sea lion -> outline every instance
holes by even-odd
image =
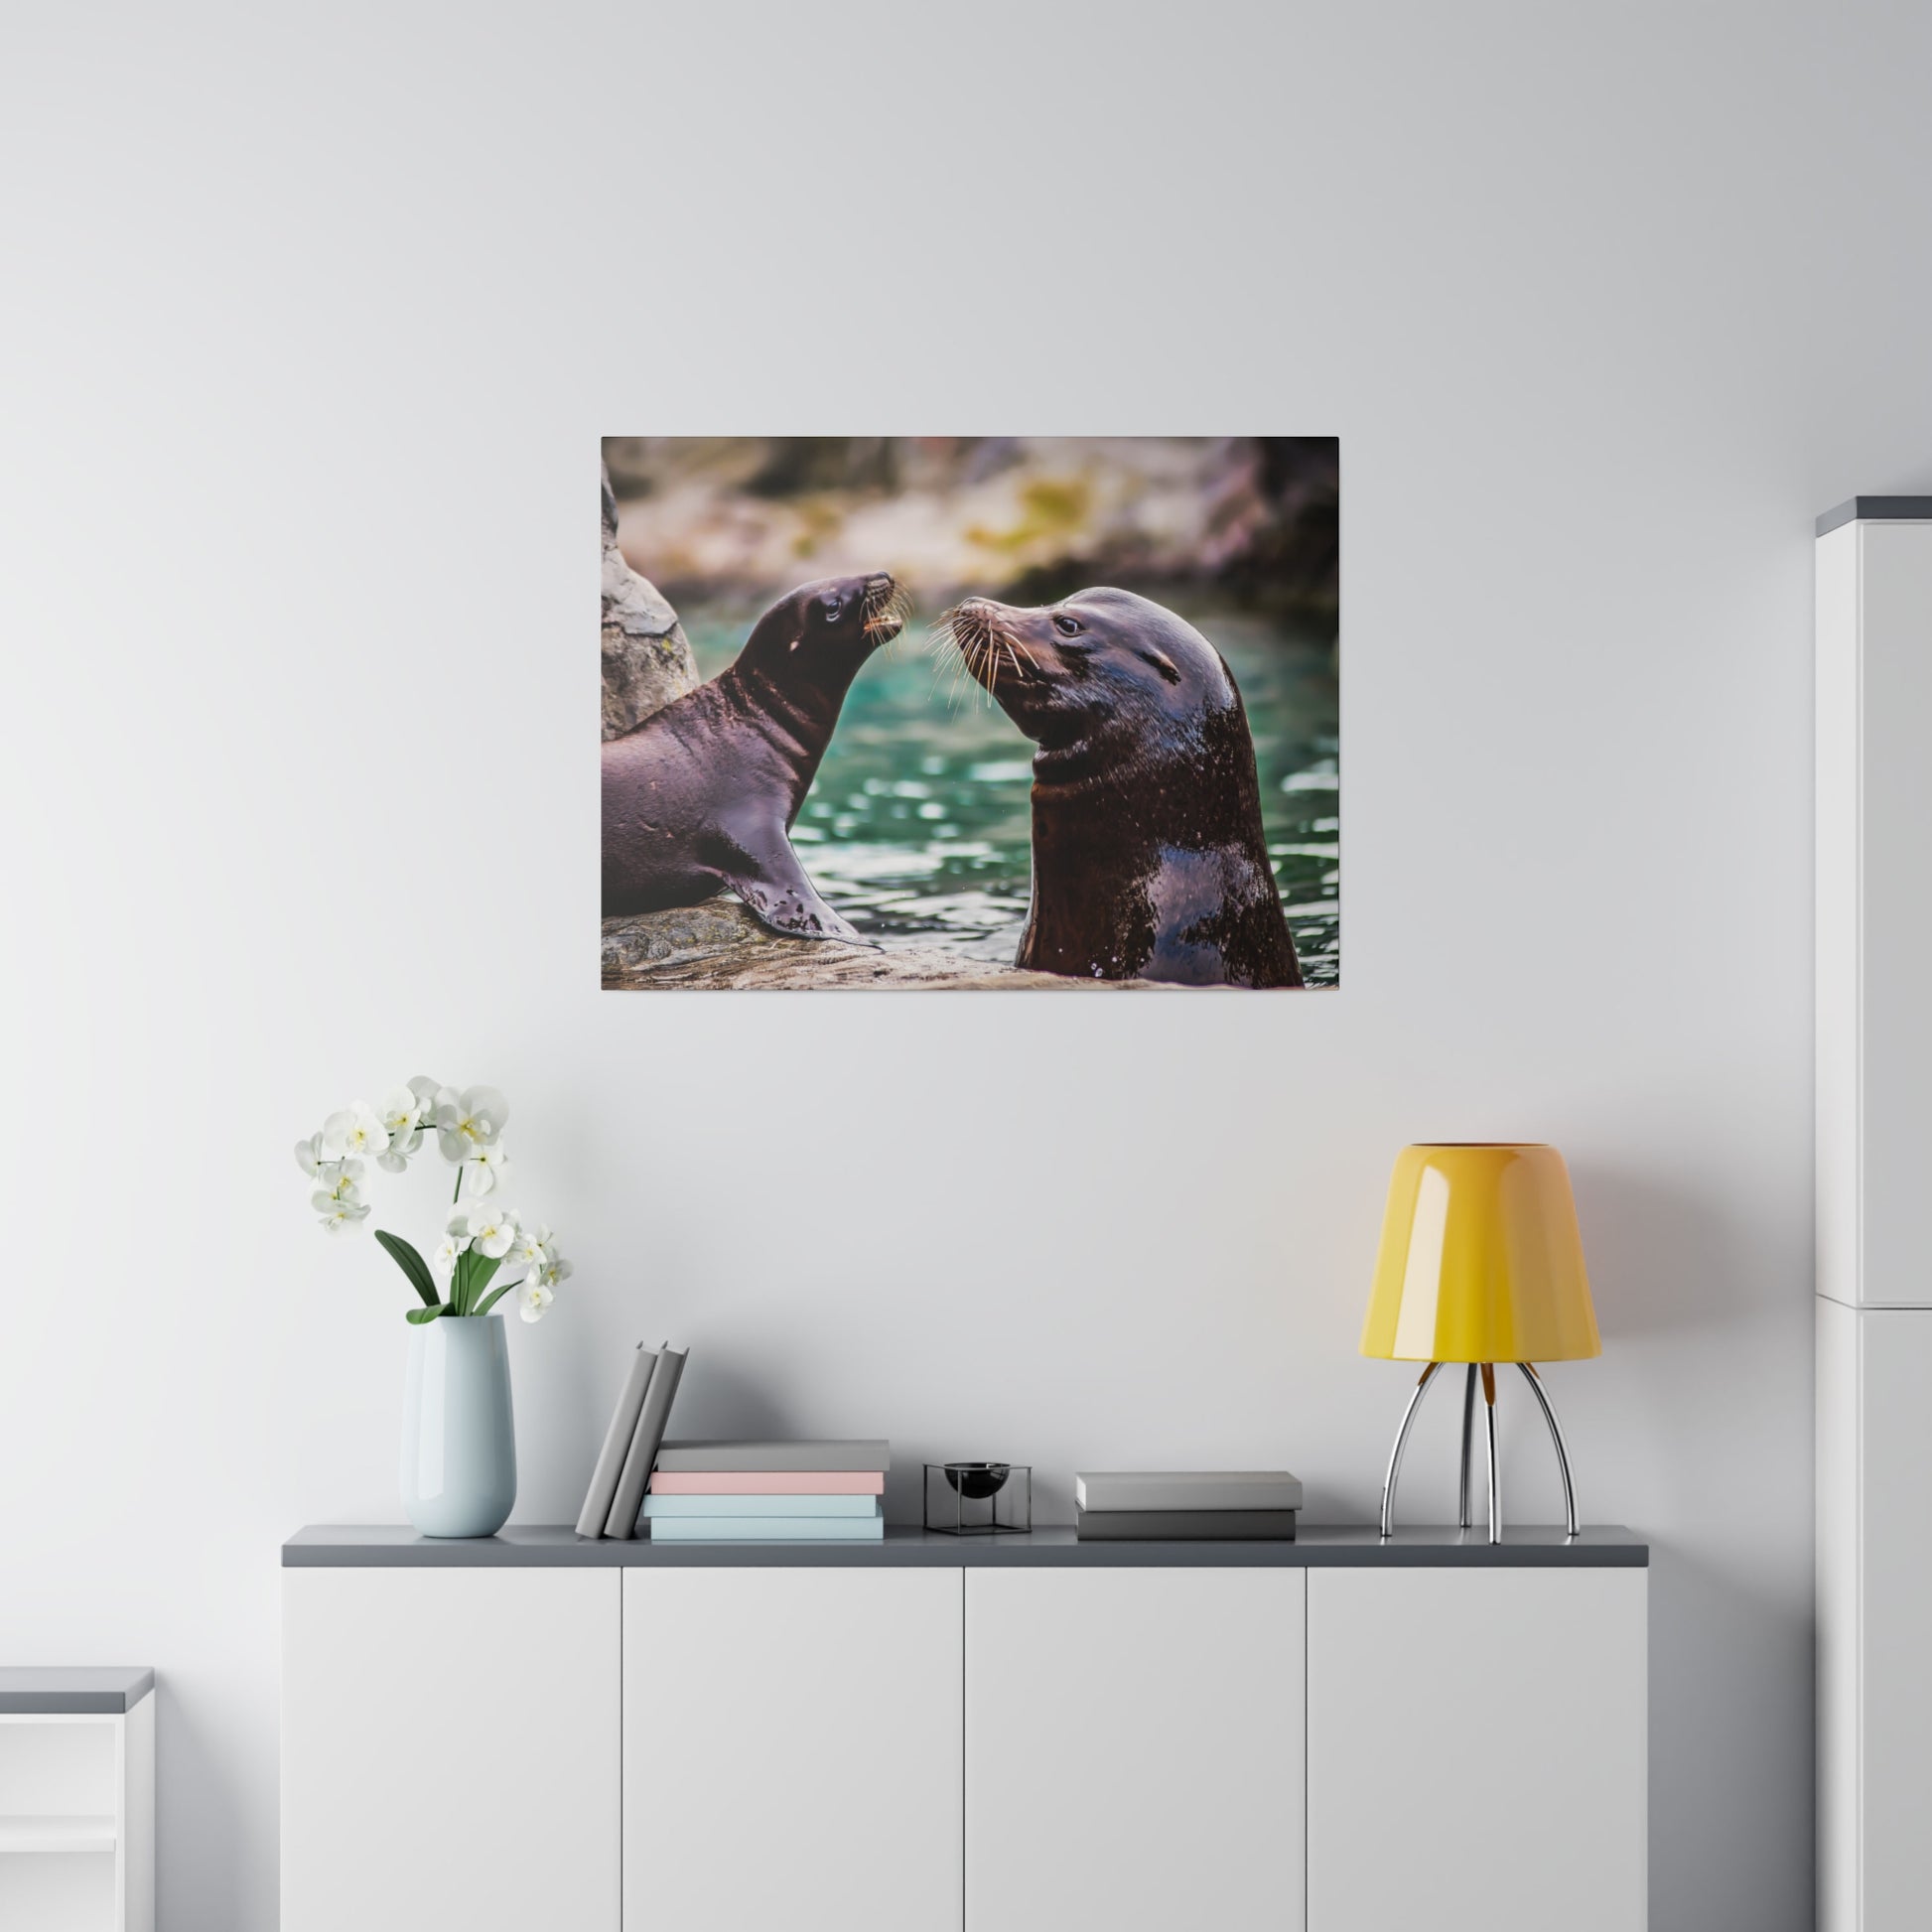
[[[787,837],[833,734],[849,684],[871,655],[902,628],[906,602],[890,574],[812,582],[791,592],[762,615],[732,666],[602,747],[603,848],[602,905],[605,916],[694,905],[729,887],[766,927],[788,936],[857,939],[855,928],[820,899]]]
[[[1265,845],[1252,742],[1239,690],[1221,655],[1197,630],[1164,607],[1124,590],[1103,587],[1084,591],[1046,608],[1022,609],[972,597],[945,614],[938,626],[958,649],[968,671],[1036,745],[1032,795],[1033,898],[1015,964],[1071,976],[1266,988],[1304,984]]]

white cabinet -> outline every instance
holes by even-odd
[[[460,1547],[384,1530],[306,1531],[285,1553],[282,1932],[1639,1932],[1644,1916],[1646,1551],[1621,1530],[1514,1531],[1500,1550],[1449,1531],[1413,1531],[1384,1546],[1370,1529],[1311,1528],[1284,1545],[1082,1545],[1064,1528],[994,1543],[899,1531],[869,1548],[583,1543],[566,1528],[527,1528]]]
[[[623,1573],[623,1893],[627,1932],[958,1932],[961,1859],[961,1571],[936,1568],[695,1568],[633,1569]]]
[[[1932,498],[1863,498],[1820,521],[1816,583],[1817,1313],[1818,1901],[1822,1932],[1919,1932],[1932,1908],[1932,1673],[1926,1669],[1924,1628],[1932,1592],[1932,1266],[1925,1239],[1932,1185],[1932,1013],[1925,968],[1932,939]]]
[[[1816,777],[1817,1199],[1819,1293],[1851,1306],[1932,1306],[1932,1266],[1925,1241],[1932,1179],[1932,1005],[1926,974],[1932,951],[1932,499],[1924,499],[1917,520],[1849,520],[1817,542]]]
[[[1817,1494],[1819,1567],[1820,1921],[1832,1932],[1918,1932],[1932,1912],[1932,1671],[1926,1667],[1927,1623],[1932,1604],[1932,1310],[1850,1310],[1821,1297],[1818,1306],[1819,1480]]]
[[[970,1570],[966,1576],[966,1932],[1061,1932],[1086,1925],[1114,1932],[1166,1932],[1195,1926],[1222,1932],[1296,1932],[1302,1924],[1304,1572],[1293,1569],[1066,1569]]]
[[[528,1932],[535,1927],[618,1932],[620,1918],[621,1574],[614,1569],[340,1569],[285,1570],[284,1627],[281,1932],[420,1932],[439,1926],[470,1932]]]
[[[1444,1931],[1641,1932],[1646,1923],[1646,1571],[1642,1570],[1432,1569],[1314,1569],[1308,1578],[1308,1932],[1388,1932],[1422,1925]]]
[[[34,1932],[152,1932],[155,1925],[154,1843],[154,1698],[144,1692],[122,1712],[0,1711],[0,1926]],[[42,1692],[28,1701],[53,1701]]]

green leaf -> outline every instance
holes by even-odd
[[[469,1258],[473,1261],[464,1312],[469,1313],[480,1312],[477,1306],[478,1301],[501,1265],[501,1259],[482,1255],[473,1249]]]
[[[446,1306],[440,1303],[430,1307],[406,1310],[406,1320],[412,1324],[425,1324],[450,1311]]]
[[[499,1285],[484,1298],[475,1311],[478,1316],[487,1315],[495,1305],[512,1289],[521,1285],[520,1282]]]
[[[435,1290],[430,1272],[419,1252],[410,1242],[378,1228],[373,1236],[400,1268],[423,1303],[434,1310],[439,1304],[440,1299]]]

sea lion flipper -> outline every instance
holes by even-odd
[[[784,936],[860,941],[858,931],[821,899],[789,843],[781,834],[772,848],[747,856],[745,866],[725,872],[726,881],[759,921]]]

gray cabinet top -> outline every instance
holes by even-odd
[[[1856,521],[1932,521],[1932,496],[1857,496],[1818,517],[1816,524],[1816,535],[1822,537],[1845,524]]]
[[[1294,1541],[1216,1542],[1078,1541],[1071,1527],[1040,1527],[1030,1533],[958,1537],[911,1527],[888,1527],[884,1543],[796,1543],[758,1541],[660,1544],[579,1538],[569,1526],[510,1526],[493,1537],[464,1540],[426,1538],[404,1526],[314,1526],[299,1531],[281,1550],[285,1568],[742,1567],[937,1568],[1129,1567],[1316,1567],[1587,1568],[1648,1566],[1649,1547],[1619,1526],[1587,1527],[1573,1541],[1557,1526],[1508,1527],[1501,1545],[1490,1545],[1482,1529],[1405,1528],[1384,1544],[1373,1526],[1304,1526]]]
[[[132,1667],[0,1667],[0,1715],[124,1715],[153,1690],[153,1669]]]

